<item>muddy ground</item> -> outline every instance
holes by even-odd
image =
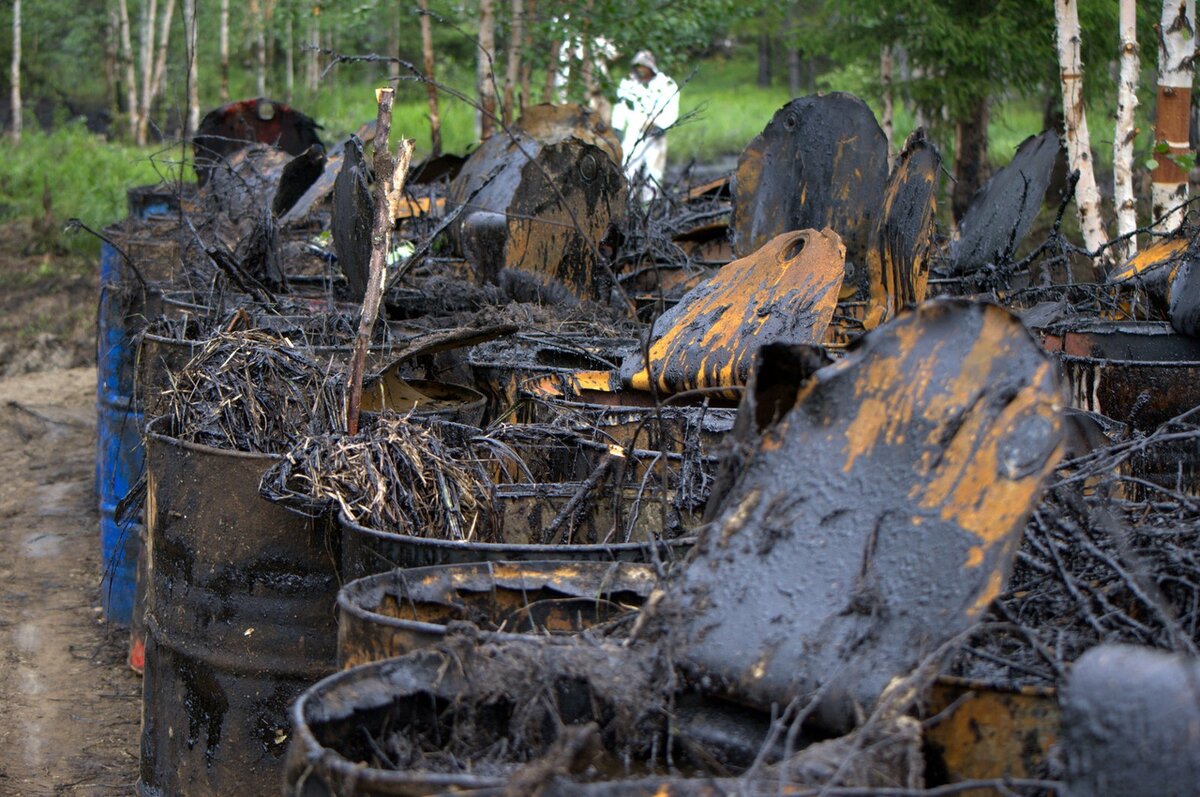
[[[96,280],[94,260],[40,252],[22,228],[0,230],[0,669],[0,795],[129,795],[136,780],[141,681],[125,664],[127,633],[104,624],[99,607],[100,564],[97,505],[93,490],[95,455],[95,379],[93,339]]]

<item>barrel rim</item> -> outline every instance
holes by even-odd
[[[204,444],[189,442],[160,431],[156,431],[153,427],[165,425],[170,420],[169,416],[164,415],[153,419],[145,425],[145,436],[163,445],[175,446],[201,454],[229,456],[250,460],[267,460],[274,462],[284,459],[284,455],[259,452],[250,452],[233,449],[218,448]]]
[[[447,628],[445,624],[399,618],[373,611],[360,603],[354,602],[353,598],[381,589],[387,589],[382,583],[385,579],[393,579],[399,574],[419,578],[429,573],[448,570],[483,570],[492,571],[497,564],[530,570],[560,568],[567,566],[585,567],[589,569],[610,569],[642,571],[656,577],[653,566],[646,563],[615,561],[538,560],[526,562],[489,561],[485,562],[455,563],[414,568],[395,568],[355,579],[347,583],[338,591],[337,602],[338,609],[357,619],[392,628],[417,630],[432,633],[444,634]],[[507,633],[506,638],[514,636],[529,637],[533,635],[514,633]],[[614,577],[613,586],[623,583]]]

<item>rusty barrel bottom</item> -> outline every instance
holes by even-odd
[[[416,537],[368,528],[357,523],[340,513],[337,522],[341,530],[341,578],[347,581],[397,568],[415,568],[442,565],[485,562],[580,561],[612,562],[617,561],[645,563],[657,560],[671,561],[684,557],[694,543],[693,537],[658,542],[574,545],[508,544],[472,542]]]
[[[137,788],[141,797],[171,797],[185,794],[224,795],[276,793],[290,732],[286,716],[291,703],[310,685],[330,673],[330,668],[316,665],[288,672],[239,668],[240,662],[209,649],[189,650],[165,634],[150,615],[147,619],[146,651],[143,690],[142,766]],[[202,774],[193,768],[204,761]]]
[[[1059,707],[1055,690],[1041,687],[1011,687],[952,677],[941,677],[933,684],[927,709],[930,716],[948,712],[924,733],[928,785],[939,785],[979,779],[1047,777],[1047,759],[1059,733]],[[995,790],[983,789],[966,793],[978,796],[995,794]]]
[[[345,584],[338,596],[338,656],[341,669],[399,656],[442,642],[449,622],[468,621],[480,627],[484,634],[572,634],[636,611],[645,601],[658,581],[653,566],[622,562],[503,562],[449,565],[405,570],[392,570]]]

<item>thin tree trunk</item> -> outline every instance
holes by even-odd
[[[140,56],[141,78],[141,92],[138,104],[138,115],[135,141],[138,146],[144,146],[147,142],[149,108],[152,100],[154,43],[155,27],[157,16],[157,0],[146,0],[143,10],[141,25]]]
[[[494,35],[495,21],[493,0],[480,0],[479,6],[480,24],[477,52],[477,93],[479,108],[477,113],[478,123],[478,137],[482,142],[493,134],[496,100],[494,82]]]
[[[126,107],[129,119],[129,136],[135,139],[139,125],[138,118],[138,99],[136,73],[133,55],[127,0],[118,0],[120,39],[120,50],[124,76],[123,80],[126,97]]]
[[[1117,220],[1117,231],[1119,236],[1129,235],[1137,228],[1136,207],[1133,191],[1132,173],[1133,165],[1133,145],[1136,132],[1134,113],[1138,104],[1137,91],[1140,66],[1136,34],[1136,0],[1119,0],[1119,13],[1120,74],[1118,85],[1117,112],[1113,143],[1114,185],[1114,202]],[[1123,260],[1133,257],[1137,250],[1137,240],[1132,234],[1116,255]]]
[[[264,12],[260,0],[250,0],[248,7],[251,18],[255,64],[256,96],[265,98],[267,94],[266,85],[266,48]]]
[[[110,4],[107,9],[107,20],[105,34],[104,67],[106,88],[105,93],[105,102],[115,120],[120,111],[118,84],[119,80],[119,21],[116,9]]]
[[[442,145],[438,95],[435,74],[435,65],[431,23],[428,11],[428,0],[419,0],[421,12],[420,17],[420,28],[422,40],[423,64],[429,111],[431,142],[431,155],[435,157],[441,155]]]
[[[229,0],[221,0],[220,5],[219,36],[220,82],[220,99],[223,104],[228,103],[230,98],[229,85]]]
[[[889,170],[894,162],[895,155],[894,146],[894,108],[892,78],[892,53],[890,45],[881,46],[880,73],[882,88],[882,112],[881,125],[887,141]]]
[[[168,45],[174,8],[176,0],[167,0],[164,12],[160,19],[160,27],[158,37],[156,41],[156,53],[154,75],[151,92],[151,104],[162,94],[165,83],[167,64]]]
[[[519,111],[523,113],[528,104],[532,103],[531,92],[531,86],[532,66],[531,59],[527,58],[522,60],[520,72],[520,88]],[[522,48],[526,52],[532,52],[532,25],[526,22],[523,26]],[[536,0],[527,0],[525,11],[528,20],[536,21]]]
[[[1195,53],[1195,0],[1164,0],[1159,32],[1158,87],[1155,134],[1157,167],[1152,171],[1152,191],[1153,219],[1160,219],[1156,229],[1166,232],[1176,230],[1183,222],[1183,209],[1178,207],[1188,198],[1188,173],[1171,157],[1188,153],[1193,61]],[[1159,153],[1164,144],[1168,151]]]
[[[556,39],[550,42],[548,63],[541,101],[545,103],[556,102],[556,78],[560,65],[560,50],[563,42]]]
[[[515,106],[514,95],[520,74],[521,62],[520,54],[524,35],[524,13],[523,0],[511,0],[511,26],[507,57],[503,105],[503,118],[505,125],[510,124],[513,118],[513,110]]]
[[[769,33],[764,30],[758,37],[757,51],[758,55],[757,86],[764,88],[769,88],[771,84],[771,43]]]
[[[1085,107],[1083,101],[1083,67],[1081,55],[1081,34],[1078,16],[1077,0],[1055,0],[1056,33],[1063,101],[1069,168],[1080,172],[1075,196],[1084,244],[1087,249],[1095,251],[1107,242],[1100,212],[1100,196],[1096,186]]]
[[[320,40],[319,17],[310,11],[307,36],[309,48],[306,54],[306,87],[309,92],[314,93],[318,90],[319,76],[319,54]]]
[[[14,141],[19,142],[22,134],[22,110],[20,65],[21,59],[21,0],[13,0],[13,21],[12,25],[13,47],[10,76],[11,82],[11,136]]]
[[[293,100],[295,81],[294,48],[294,34],[292,14],[288,11],[285,32],[285,101],[290,104]]]
[[[961,220],[977,190],[982,186],[986,175],[989,112],[987,97],[977,99],[970,112],[970,118],[958,120],[955,127],[955,147],[954,170],[955,183],[951,198],[951,209],[955,221]]]
[[[191,137],[197,130],[200,118],[200,110],[198,92],[198,79],[196,49],[197,45],[197,13],[196,0],[183,0],[183,17],[185,35],[187,95],[188,108],[184,133],[185,138]]]

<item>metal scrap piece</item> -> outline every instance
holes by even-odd
[[[1010,258],[1029,231],[1043,203],[1061,146],[1056,132],[1049,130],[1037,136],[1031,136],[1020,144],[1010,164],[996,172],[975,195],[959,225],[960,235],[950,246],[950,262],[953,273],[968,273],[989,264]]]
[[[840,362],[820,370],[800,386],[792,409],[764,434],[726,499],[715,523],[702,534],[688,567],[679,575],[664,604],[680,638],[686,668],[737,698],[761,706],[816,699],[814,721],[830,731],[845,732],[871,707],[887,685],[974,624],[1004,586],[1028,516],[1046,478],[1064,452],[1063,402],[1055,368],[1017,318],[996,305],[937,299],[865,336]]]
[[[334,203],[332,221],[332,235],[339,266],[346,277],[353,299],[360,300],[365,294],[368,278],[371,249],[374,202],[369,185],[369,168],[364,156],[362,141],[353,135],[345,144],[342,164],[334,185]]]
[[[637,389],[649,390],[652,370],[658,391],[672,393],[699,388],[744,386],[758,349],[768,343],[819,344],[832,317],[844,273],[845,250],[837,234],[827,229],[791,232],[780,235],[752,254],[722,267],[717,274],[694,289],[658,319],[649,347],[650,370],[646,366],[641,352],[627,358],[620,369],[623,382]],[[729,397],[736,398],[738,391],[729,390]]]

